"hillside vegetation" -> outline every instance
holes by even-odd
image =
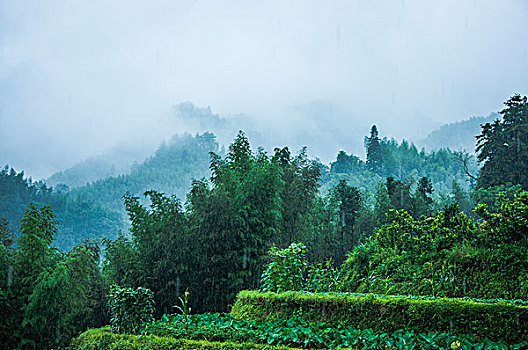
[[[287,147],[277,148],[270,155],[262,149],[252,150],[245,134],[241,130],[225,154],[213,151],[205,162],[211,177],[193,180],[185,202],[177,196],[150,189],[141,196],[126,191],[123,205],[131,224],[128,231],[104,240],[104,256],[98,242],[84,242],[67,251],[52,246],[59,233],[59,223],[52,207],[30,203],[20,220],[18,236],[11,233],[7,221],[0,221],[0,309],[6,317],[0,318],[0,337],[7,348],[60,348],[84,330],[109,324],[111,330],[90,331],[71,343],[78,348],[110,348],[179,346],[219,348],[278,346],[311,348],[434,349],[521,349],[527,347],[528,259],[528,98],[516,95],[507,101],[500,120],[483,125],[476,152],[482,171],[471,175],[470,155],[457,153],[445,161],[474,180],[466,190],[454,181],[452,193],[435,196],[433,182],[427,176],[402,178],[394,173],[439,160],[421,156],[414,147],[380,139],[376,125],[365,141],[367,158],[364,162],[352,156],[341,157],[329,169],[307,157],[305,149],[293,156]],[[106,200],[103,210],[118,210],[114,198],[127,187],[118,179],[96,182],[80,191],[56,192],[6,169],[2,177],[21,194],[11,199],[20,205],[31,199],[75,201],[89,203]],[[188,163],[189,174],[200,169],[195,166],[209,147],[216,145],[211,134],[187,138],[197,152],[191,153],[184,147],[165,146],[128,176],[131,186],[141,184],[142,175],[162,187],[171,173],[147,171],[162,168],[176,155]],[[322,192],[321,179],[351,175],[355,170],[380,177],[373,196],[342,178]],[[210,313],[230,311],[231,315]]]

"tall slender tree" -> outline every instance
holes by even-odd
[[[381,174],[383,163],[382,151],[381,149],[380,140],[378,136],[378,131],[376,125],[373,125],[370,132],[370,137],[366,138],[367,164],[368,169],[377,174]]]
[[[336,252],[336,262],[339,263],[343,262],[346,256],[346,252],[352,249],[353,246],[358,242],[358,238],[354,234],[355,223],[362,205],[362,200],[360,191],[355,187],[348,185],[345,180],[341,180],[332,191],[332,199],[337,205],[337,216],[339,224],[338,225],[340,233],[340,248],[338,252]]]

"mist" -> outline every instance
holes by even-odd
[[[296,147],[306,144],[313,155],[327,162],[341,149],[358,154],[372,124],[377,124],[382,136],[411,139],[422,137],[441,124],[501,110],[503,101],[515,93],[528,94],[528,42],[523,38],[528,31],[528,3],[524,1],[362,1],[160,1],[31,1],[5,0],[0,3],[0,163],[10,165],[36,178],[44,178],[82,159],[102,153],[118,144],[129,144],[150,149],[174,134],[193,130],[183,121],[174,117],[174,106],[186,101],[237,121],[236,125],[253,127],[266,143]]]

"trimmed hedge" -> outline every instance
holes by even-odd
[[[308,293],[302,292],[264,293],[253,291],[242,291],[238,295],[231,312],[232,316],[239,319],[259,321],[267,321],[279,318],[286,319],[296,312],[300,312],[305,320],[316,322],[324,322],[333,327],[338,325],[354,327],[360,329],[373,329],[388,332],[393,332],[399,329],[411,329],[419,333],[436,332],[447,332],[454,335],[472,335],[479,339],[487,338],[496,341],[505,341],[509,343],[525,341],[528,337],[528,307],[518,305],[505,301],[499,301],[492,303],[443,298],[422,300],[401,296],[384,296],[369,294]]]
[[[199,349],[222,350],[250,350],[254,349],[267,350],[295,349],[286,347],[249,343],[217,342],[199,341],[166,337],[160,337],[152,335],[142,335],[142,336],[111,333],[109,326],[104,328],[88,330],[72,340],[71,347],[72,350],[124,350],[135,349],[139,350],[164,349]]]

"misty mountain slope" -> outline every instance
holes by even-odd
[[[128,219],[125,214],[122,196],[128,191],[135,195],[142,197],[145,191],[153,189],[169,194],[174,194],[184,201],[192,180],[209,176],[209,152],[220,152],[214,135],[210,133],[200,135],[192,136],[188,134],[174,137],[168,142],[163,143],[153,155],[140,164],[133,165],[129,173],[98,180],[80,187],[74,188],[68,192],[55,190],[41,181],[36,182],[24,177],[24,172],[19,173],[7,167],[0,171],[0,217],[5,217],[9,223],[9,227],[16,235],[20,220],[29,204],[33,202],[38,206],[50,205],[58,218],[59,228],[55,244],[59,248],[68,250],[78,243],[88,239],[92,240],[101,237],[114,238],[120,230],[125,231],[128,226]],[[93,169],[87,166],[91,162],[84,162],[73,171],[62,173],[66,175],[78,173],[80,178],[89,178]],[[102,162],[93,161],[96,165]],[[83,170],[90,174],[82,174]]]
[[[169,141],[163,143],[153,155],[140,164],[132,166],[130,173],[98,180],[81,187],[73,189],[69,194],[89,202],[96,202],[107,208],[124,212],[123,201],[122,197],[127,191],[142,198],[144,192],[152,189],[169,194],[174,194],[184,201],[192,180],[209,176],[209,152],[218,152],[219,148],[214,135],[210,133],[205,133],[201,135],[192,136],[188,134],[175,136]]]
[[[99,202],[88,202],[64,192],[56,191],[49,187],[42,181],[34,182],[30,179],[26,178],[23,171],[18,173],[13,169],[6,166],[0,173],[0,218],[7,219],[9,228],[16,237],[20,221],[30,203],[40,206],[50,205],[55,214],[59,223],[57,236],[54,245],[59,248],[68,250],[78,243],[88,239],[92,240],[108,233],[114,234],[123,228],[124,216],[120,211],[103,208]]]
[[[444,148],[428,152],[418,150],[414,144],[404,140],[400,142],[385,137],[380,140],[380,147],[382,163],[380,171],[376,172],[369,170],[368,165],[355,154],[349,155],[342,151],[338,153],[335,161],[331,163],[329,173],[324,176],[323,192],[327,191],[341,180],[346,180],[348,184],[365,190],[372,195],[376,192],[376,188],[380,181],[385,182],[387,177],[391,177],[414,184],[422,177],[426,177],[430,179],[434,189],[434,196],[439,197],[452,193],[454,180],[464,188],[468,190],[470,183],[469,178],[465,172],[462,164],[457,157],[454,151]],[[478,175],[479,169],[475,156],[470,156],[468,164],[470,173]]]
[[[472,117],[466,120],[442,125],[439,129],[432,131],[428,136],[421,140],[416,141],[417,146],[422,147],[429,151],[433,151],[442,148],[448,148],[452,150],[464,150],[473,153],[475,152],[476,142],[475,137],[481,133],[481,124],[483,124],[495,120],[501,116],[497,113],[492,113],[485,117]]]
[[[146,148],[134,147],[130,145],[119,145],[100,155],[91,157],[77,163],[71,167],[62,171],[55,173],[45,180],[47,184],[54,187],[60,184],[66,185],[70,188],[80,187],[94,181],[105,178],[130,173],[132,165],[136,162],[142,161],[151,151]]]
[[[215,134],[220,145],[227,146],[232,142],[239,130],[243,130],[252,144],[258,147],[262,146],[271,154],[275,147],[288,146],[291,151],[295,152],[306,146],[310,155],[315,156],[328,163],[332,160],[336,150],[345,147],[348,152],[360,152],[363,146],[363,134],[369,130],[370,124],[363,119],[345,110],[338,105],[325,100],[317,100],[291,106],[283,110],[267,109],[259,112],[259,115],[237,114],[223,116],[214,112],[210,107],[199,107],[190,102],[183,102],[172,107],[171,115],[164,121],[171,129],[177,129],[180,125],[185,125],[187,132],[202,133],[208,131]]]

